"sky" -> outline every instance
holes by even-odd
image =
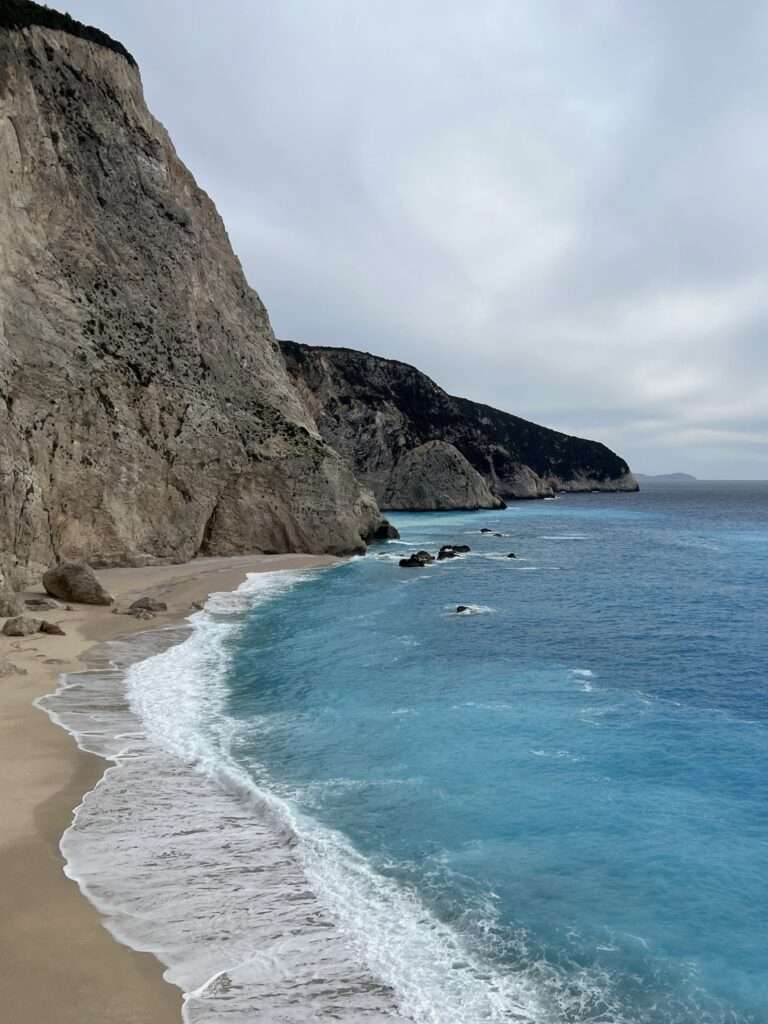
[[[757,0],[645,0],[641,5],[609,0],[219,0],[70,0],[62,9],[118,38],[137,57],[149,107],[168,129],[179,154],[217,205],[249,280],[267,305],[277,337],[362,349],[415,364],[449,391],[609,445],[640,472],[686,471],[705,478],[768,478],[768,12]]]

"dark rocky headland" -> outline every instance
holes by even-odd
[[[100,32],[36,4],[7,0],[0,5],[0,571],[20,582],[59,561],[83,559],[100,566],[186,560],[200,554],[298,551],[340,554],[361,551],[380,525],[379,505],[394,508],[493,508],[514,497],[543,497],[557,490],[636,489],[626,464],[601,444],[573,438],[446,393],[412,367],[356,352],[277,344],[263,303],[248,284],[212,202],[177,156],[167,133],[145,107],[139,70],[125,48]]]

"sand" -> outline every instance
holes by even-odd
[[[29,611],[29,615],[60,623],[66,632],[65,637],[42,634],[16,639],[0,635],[0,656],[27,673],[0,678],[0,984],[0,1019],[14,1024],[177,1024],[181,1018],[181,991],[163,981],[161,964],[151,955],[136,952],[118,944],[102,926],[100,916],[65,875],[58,843],[83,795],[95,785],[108,763],[79,750],[71,736],[32,704],[37,697],[55,690],[59,673],[82,669],[81,656],[95,643],[185,618],[194,601],[203,601],[209,593],[235,590],[247,573],[332,564],[331,558],[301,555],[259,556],[198,559],[188,564],[102,570],[97,575],[122,608],[146,593],[167,602],[169,610],[148,623],[104,608],[75,605],[71,611]],[[39,589],[24,596],[41,595]]]

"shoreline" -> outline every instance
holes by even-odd
[[[177,1024],[181,1020],[182,992],[163,978],[165,968],[152,954],[133,951],[113,938],[96,909],[65,874],[59,842],[83,796],[97,784],[110,762],[81,750],[72,735],[32,702],[56,689],[60,675],[88,668],[87,652],[98,643],[183,621],[210,593],[234,591],[249,573],[327,566],[339,561],[331,557],[289,554],[198,559],[186,564],[98,570],[97,575],[121,608],[145,593],[166,601],[169,609],[149,622],[113,612],[111,607],[82,605],[28,614],[62,624],[66,637],[38,634],[22,638],[0,637],[0,655],[25,672],[0,679],[0,772],[7,784],[0,793],[0,873],[0,981],[6,1014],[18,1024],[38,1024],[52,1019],[65,1024]],[[23,596],[40,595],[37,588]]]

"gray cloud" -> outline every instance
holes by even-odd
[[[127,4],[71,0],[70,13],[117,36],[138,58],[150,107],[168,128],[184,160],[217,203],[250,279],[267,304],[278,336],[362,348],[416,363],[448,389],[566,430],[605,440],[641,471],[684,469],[705,476],[768,477],[768,194],[765,187],[768,169],[768,8],[751,2],[718,3],[518,2],[351,2],[140,0]]]

